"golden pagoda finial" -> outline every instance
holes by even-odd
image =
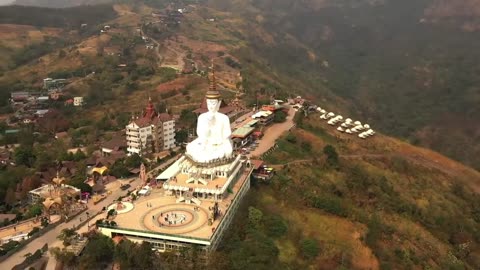
[[[207,91],[206,98],[209,99],[218,99],[221,97],[219,92],[217,89],[216,84],[215,69],[213,60],[212,58],[211,65],[211,72],[209,90]]]

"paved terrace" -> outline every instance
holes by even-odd
[[[172,185],[183,186],[191,188],[207,188],[209,189],[222,188],[225,183],[226,183],[227,179],[228,178],[222,177],[217,177],[212,180],[213,181],[208,181],[207,185],[204,185],[199,182],[199,184],[189,183],[185,182],[189,179],[188,174],[180,173],[176,176],[176,181],[174,180],[169,180],[168,184]]]
[[[176,203],[176,197],[165,195],[163,189],[157,190],[153,190],[149,196],[141,198],[134,203],[134,209],[127,213],[117,215],[114,220],[117,224],[119,229],[129,229],[191,237],[206,239],[210,239],[214,231],[222,220],[229,208],[231,202],[249,177],[249,171],[243,171],[241,176],[232,189],[233,193],[218,203],[219,209],[221,213],[220,218],[217,218],[212,225],[208,225],[208,219],[209,207],[213,207],[214,202],[210,201],[202,200],[200,207],[194,204]]]

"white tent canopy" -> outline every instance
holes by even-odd
[[[159,175],[155,178],[158,180],[167,180],[173,177],[179,173],[180,169],[180,164],[181,160],[178,160],[170,166],[164,171]]]

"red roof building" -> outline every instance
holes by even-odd
[[[150,98],[141,118],[133,118],[126,128],[127,150],[128,154],[135,154],[144,155],[170,149],[175,147],[175,119],[170,115],[166,113],[158,114],[155,110],[155,108]]]

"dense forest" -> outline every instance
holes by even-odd
[[[438,1],[429,0],[415,1],[396,1],[390,0],[378,2],[364,1],[325,1],[320,4],[310,1],[301,2],[290,0],[277,1],[262,0],[253,2],[239,1],[234,2],[210,1],[212,6],[228,10],[252,21],[248,26],[253,29],[261,27],[274,38],[273,42],[266,42],[254,31],[245,31],[251,47],[255,52],[269,61],[268,66],[284,75],[302,79],[312,93],[318,93],[331,102],[327,95],[332,94],[348,102],[350,106],[344,106],[345,112],[373,123],[385,133],[405,138],[411,142],[432,148],[478,169],[480,148],[475,142],[480,139],[478,122],[480,118],[478,75],[480,55],[477,49],[480,44],[480,34],[474,30],[477,24],[474,18],[465,13],[452,8],[451,14],[437,17],[426,12],[435,7]]]

